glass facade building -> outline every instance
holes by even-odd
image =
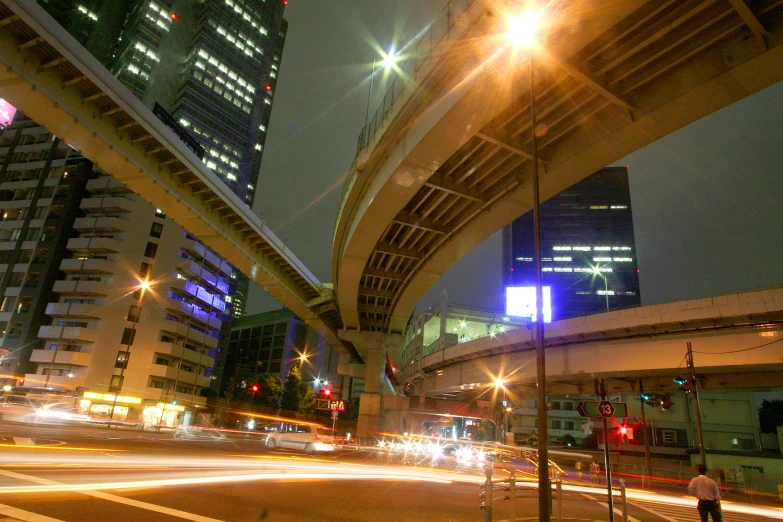
[[[553,320],[587,315],[641,304],[628,174],[627,167],[610,167],[597,172],[541,204],[541,230],[543,284],[551,287]],[[503,286],[533,286],[537,283],[534,262],[533,215],[532,211],[515,220],[503,229]]]

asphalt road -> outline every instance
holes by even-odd
[[[478,508],[483,471],[452,466],[411,465],[372,450],[354,450],[313,457],[281,450],[269,452],[258,437],[233,437],[226,440],[176,440],[172,433],[148,433],[129,430],[86,427],[55,427],[0,424],[0,522],[155,521],[325,521],[329,522],[412,521],[484,521],[484,512]],[[675,499],[631,499],[629,507],[630,522],[682,522],[699,521],[693,500]],[[566,519],[609,520],[605,494],[599,488],[574,489],[564,492],[563,507]],[[537,490],[532,484],[520,483],[515,513],[519,519],[537,517]],[[775,519],[770,517],[725,511],[726,522],[758,522]],[[510,516],[510,501],[496,501],[493,521],[506,520]],[[783,519],[783,510],[779,510],[777,520]],[[502,471],[496,470],[495,477],[503,477]]]

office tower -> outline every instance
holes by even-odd
[[[237,381],[261,373],[270,373],[279,374],[284,381],[291,365],[302,365],[302,377],[306,380],[330,381],[332,375],[336,376],[337,356],[331,357],[331,350],[317,333],[289,310],[283,309],[247,316],[234,320],[231,327],[222,385],[224,389]]]
[[[157,102],[194,135],[206,151],[205,162],[247,206],[252,206],[275,89],[287,24],[283,18],[284,1],[251,2],[239,0],[212,0],[197,2],[190,0],[150,0],[137,3],[126,19],[112,68],[114,74],[151,108]]]
[[[627,166],[602,169],[541,204],[541,235],[543,284],[551,287],[552,315],[554,320],[597,313],[611,309],[641,305]],[[536,282],[534,261],[533,215],[532,211],[515,220],[503,229],[503,286],[534,286]]]
[[[139,1],[126,20],[112,70],[132,91],[150,107],[157,103],[193,134],[205,150],[205,162],[245,204],[252,208],[288,22],[282,18],[285,2],[279,0],[264,2],[244,2],[240,0],[211,0],[200,2],[189,0]],[[246,276],[239,274],[232,281],[232,314],[237,317],[243,316],[250,282]]]
[[[40,5],[81,44],[103,64],[108,64],[112,57],[116,44],[116,40],[129,8],[135,0],[37,0]]]

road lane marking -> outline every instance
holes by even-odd
[[[645,506],[635,503],[628,502],[631,504],[641,509],[649,512],[669,522],[680,522],[679,520],[669,517],[653,509],[648,506]]]
[[[89,496],[113,502],[127,505],[150,511],[161,513],[196,522],[224,522],[220,520],[179,510],[123,497],[99,491],[91,490],[83,490],[73,489],[73,491]],[[4,470],[0,470],[0,474],[2,475],[43,485],[47,485],[68,486],[68,484],[19,473]],[[64,522],[48,518],[30,519],[29,522]]]
[[[12,437],[13,440],[15,445],[35,446],[35,441],[31,438],[17,437]]]
[[[65,521],[34,513],[22,510],[8,505],[0,504],[0,515],[12,518],[0,520],[0,522],[10,521],[17,522],[15,521],[30,522],[65,522]]]
[[[597,501],[598,504],[608,509],[610,504],[604,502],[600,502],[597,498],[585,493],[582,493],[582,496],[588,499],[588,500]],[[628,520],[631,522],[642,522],[637,519],[629,515],[628,516]],[[622,516],[622,511],[615,506],[613,509],[615,513]],[[676,520],[672,522],[677,522]]]

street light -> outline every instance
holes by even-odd
[[[372,70],[370,77],[370,85],[367,102],[364,127],[365,132],[367,132],[367,140],[369,143],[369,134],[367,129],[369,121],[369,111],[372,94],[374,79],[376,68],[379,58],[376,57],[373,61]],[[380,64],[385,71],[394,67],[399,60],[399,56],[395,53],[392,47],[388,53],[381,51]]]
[[[124,371],[128,364],[130,348],[133,343],[135,337],[136,329],[142,309],[143,300],[147,290],[150,288],[151,284],[148,279],[144,279],[136,290],[140,290],[139,303],[136,312],[132,318],[132,326],[130,334],[127,338],[127,344],[123,363],[120,368],[120,373],[118,381],[119,385],[115,390],[112,405],[108,416],[109,422],[113,417],[117,401],[122,389],[124,377]],[[111,390],[111,381],[110,388]]]
[[[533,183],[534,259],[536,275],[536,351],[538,395],[537,417],[538,431],[537,451],[538,455],[539,509],[539,522],[546,522],[550,521],[551,503],[551,492],[549,480],[548,438],[545,352],[544,345],[543,286],[540,211],[540,194],[536,126],[537,127],[534,85],[534,51],[536,44],[536,34],[540,21],[538,13],[528,10],[508,20],[508,38],[517,47],[528,48],[529,66],[530,115],[531,125],[531,154]]]
[[[605,293],[606,305],[606,309],[609,310],[609,302],[608,283],[607,278],[605,274],[601,272],[600,267],[601,266],[593,267],[593,273],[594,277],[599,276],[603,278],[605,285]]]

